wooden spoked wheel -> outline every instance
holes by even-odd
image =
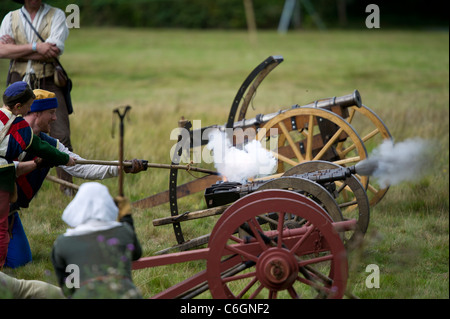
[[[369,155],[372,150],[381,144],[385,140],[392,140],[392,137],[387,127],[377,114],[363,104],[360,108],[355,106],[347,108],[349,116],[344,119],[353,126],[358,133],[362,140]],[[370,205],[373,206],[381,200],[389,189],[389,187],[381,188],[372,178],[367,186],[366,190],[368,194]],[[344,157],[347,153],[352,151],[354,147],[353,145],[347,145],[341,142],[335,147],[340,155]]]
[[[265,124],[259,131],[256,138],[278,159],[277,173],[281,174],[300,163],[317,160],[323,160],[343,166],[353,165],[362,160],[367,158],[367,154],[364,143],[356,131],[350,124],[337,114],[321,108],[302,107],[290,110],[276,116]],[[366,187],[368,184],[368,177],[361,177],[361,183]],[[341,148],[336,148],[338,144]]]
[[[211,233],[207,263],[207,278],[210,291],[213,297],[221,299],[248,298],[342,298],[347,284],[348,266],[345,248],[338,234],[334,229],[332,219],[316,202],[300,194],[284,190],[266,190],[253,193],[237,201],[224,212]],[[305,221],[301,227],[290,229],[282,223],[277,224],[276,230],[272,230],[269,226],[258,222],[259,215],[278,214],[278,220],[284,220],[288,214],[297,216]],[[249,229],[252,235],[243,239],[236,236],[234,231],[244,225]]]
[[[310,180],[291,176],[283,177],[271,180],[265,183],[258,188],[258,190],[278,189],[293,190],[313,200],[317,203],[324,209],[334,222],[345,220],[344,218],[338,204],[334,199],[331,193],[326,190],[323,186]],[[300,221],[294,216],[290,217],[286,216],[287,227],[296,227],[295,223]],[[272,221],[270,215],[264,218],[264,220],[272,225],[278,224]]]
[[[347,248],[352,249],[360,244],[368,228],[370,217],[370,206],[366,191],[360,181],[356,176],[352,175],[343,180],[335,181],[336,189],[333,193],[335,205],[338,206],[342,219],[336,219],[336,215],[334,205],[327,204],[322,199],[320,201],[329,214],[333,217],[334,221],[355,219],[357,221],[355,229],[342,234],[342,239]],[[335,169],[340,167],[337,164],[325,161],[311,161],[302,163],[286,171],[280,179],[291,178],[296,175],[314,172],[322,170]],[[327,198],[321,194],[319,198]],[[332,195],[328,192],[330,197]]]

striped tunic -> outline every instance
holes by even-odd
[[[16,178],[15,167],[14,161],[18,161],[19,156],[28,149],[38,156],[47,160],[50,166],[65,165],[69,160],[69,155],[58,150],[47,142],[40,139],[38,136],[34,135],[32,130],[28,123],[20,116],[16,117],[9,111],[2,107],[0,110],[0,190],[13,192]]]
[[[0,189],[7,191],[12,192],[15,179],[15,167],[14,160],[18,158],[21,153],[31,145],[33,138],[33,133],[31,128],[27,122],[20,116],[16,117],[9,111],[3,108],[0,111],[0,137]]]

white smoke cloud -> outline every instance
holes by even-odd
[[[370,163],[376,163],[376,168],[371,176],[376,178],[382,188],[405,181],[412,181],[421,178],[429,169],[435,155],[435,144],[431,141],[418,138],[413,138],[394,144],[392,140],[386,140],[377,148],[373,151],[369,158]]]
[[[207,146],[213,153],[214,164],[218,172],[232,182],[236,182],[245,183],[249,178],[253,178],[257,176],[272,174],[275,170],[277,165],[277,159],[268,151],[263,147],[259,141],[253,140],[245,145],[243,149],[239,149],[233,146],[225,133],[218,130],[214,130],[209,135],[209,142]]]

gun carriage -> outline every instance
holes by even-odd
[[[348,272],[347,251],[359,243],[368,227],[370,208],[381,200],[388,188],[382,189],[369,181],[370,171],[360,169],[358,163],[368,158],[367,150],[392,137],[383,122],[373,111],[363,104],[358,90],[344,96],[318,100],[303,106],[296,105],[273,113],[246,118],[248,107],[263,79],[284,60],[281,56],[271,56],[255,68],[244,81],[233,101],[227,121],[224,125],[214,125],[193,130],[191,122],[181,119],[178,125],[189,132],[188,142],[179,136],[179,147],[173,156],[168,190],[135,202],[133,206],[147,209],[168,202],[170,206],[170,216],[153,220],[153,226],[172,225],[177,244],[133,263],[134,270],[199,260],[206,260],[206,269],[186,280],[157,294],[152,298],[192,298],[209,289],[213,298],[299,298],[342,298],[345,292]],[[224,131],[231,130],[233,145],[238,147],[255,138],[270,150],[277,160],[276,172],[272,175],[240,183],[224,181],[216,172],[205,169],[206,175],[178,186],[180,160],[184,151],[197,147],[206,147],[207,139],[195,140],[194,136],[204,136],[204,131],[213,128]],[[187,221],[220,215],[210,234],[187,240],[180,224]],[[180,198],[203,191],[206,209],[194,211],[180,205]],[[360,129],[355,129],[359,121],[365,122]],[[269,145],[276,146],[273,151]]]
[[[246,118],[247,110],[260,84],[271,71],[283,61],[282,56],[270,56],[255,68],[248,76],[242,84],[233,100],[227,121],[224,125],[213,125],[192,130],[192,124],[184,119],[179,121],[179,125],[190,132],[190,140],[182,142],[179,136],[180,145],[177,152],[173,154],[172,164],[179,164],[182,152],[204,147],[208,140],[203,132],[213,128],[225,131],[232,130],[234,145],[241,145],[252,139],[256,139],[269,149],[275,145],[275,150],[270,150],[278,161],[277,171],[271,178],[284,176],[335,167],[329,165],[350,166],[368,158],[368,150],[377,146],[385,139],[392,139],[389,131],[384,123],[371,109],[364,105],[358,90],[344,96],[317,100],[302,106],[295,104],[289,108],[268,114],[259,114],[252,118]],[[172,169],[170,173],[169,190],[134,202],[135,207],[148,208],[170,201],[170,212],[178,249],[188,249],[209,242],[207,235],[193,241],[184,239],[181,223],[189,213],[189,207],[184,207],[180,199],[185,196],[204,191],[207,187],[221,180],[220,176],[211,174],[179,185],[178,169]],[[363,206],[360,211],[355,193],[345,184],[337,180],[339,197],[337,199],[345,217],[364,216],[368,210]],[[369,177],[356,174],[355,178],[361,183],[367,195],[370,206],[376,205],[388,190],[370,182]],[[213,209],[210,214],[217,214],[218,209]],[[211,212],[203,212],[206,216]],[[359,123],[359,129],[354,129]],[[287,184],[287,178],[282,183]]]

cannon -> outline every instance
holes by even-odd
[[[182,153],[186,151],[190,154],[193,149],[205,147],[208,140],[204,136],[205,131],[212,128],[231,132],[233,145],[242,145],[253,139],[260,141],[277,159],[278,163],[275,177],[292,175],[324,169],[353,165],[368,158],[368,152],[377,146],[385,139],[392,139],[391,134],[381,119],[369,108],[363,104],[360,93],[356,90],[344,96],[321,99],[302,105],[294,104],[288,108],[267,114],[259,114],[250,118],[246,118],[248,107],[255,95],[258,87],[270,72],[284,60],[282,56],[270,56],[256,67],[243,82],[232,102],[227,122],[221,125],[212,125],[193,130],[191,121],[183,119],[178,123],[181,128],[189,131],[190,138],[183,140],[180,134],[178,152],[173,153],[172,164],[176,165],[180,163]],[[182,177],[184,183],[180,184],[181,179],[177,169],[172,169],[169,174],[169,190],[144,198],[133,203],[135,207],[146,209],[169,202],[171,217],[178,220],[172,223],[177,244],[177,249],[193,248],[193,241],[185,238],[180,222],[191,209],[183,201],[183,197],[202,192],[212,184],[220,180],[220,176],[209,174],[201,178],[197,178],[186,181],[189,177]],[[353,178],[358,179],[365,191],[364,195],[356,194],[348,185],[338,188],[343,214],[357,217],[364,216],[367,209],[354,198],[368,197],[370,207],[375,205],[383,198],[389,187],[382,188],[370,181],[369,176],[354,174]],[[205,235],[195,240],[198,245],[207,244],[209,236]],[[287,184],[289,179],[285,179],[280,183]],[[275,150],[270,149],[275,144]]]
[[[208,238],[208,247],[193,250],[141,258],[132,265],[134,270],[198,260],[206,260],[206,269],[184,281],[157,294],[153,298],[192,298],[209,289],[214,298],[343,298],[346,289],[347,275],[347,251],[361,239],[367,229],[369,218],[369,203],[364,188],[355,174],[371,174],[371,169],[365,164],[343,167],[325,162],[318,162],[316,167],[327,167],[314,171],[300,165],[285,176],[251,182],[246,184],[220,181],[205,189],[204,196],[209,209],[155,220],[153,224],[157,226],[220,214],[220,217]],[[350,187],[359,208],[359,219],[343,217],[340,210],[341,205],[335,200],[339,197],[339,188]]]
[[[387,191],[369,183],[373,162],[368,162],[367,149],[372,149],[382,140],[391,138],[389,131],[379,117],[362,103],[361,96],[357,90],[348,95],[317,100],[301,106],[297,104],[273,113],[246,118],[248,106],[262,80],[284,59],[280,56],[271,56],[255,68],[242,84],[232,104],[227,122],[222,125],[213,125],[193,130],[191,122],[185,119],[179,120],[179,127],[190,133],[187,142],[180,133],[170,167],[169,190],[135,201],[132,206],[146,209],[169,202],[170,216],[152,220],[154,226],[172,225],[177,244],[133,262],[133,270],[157,267],[202,260],[206,262],[205,269],[185,280],[156,294],[151,298],[193,298],[208,290],[213,298],[341,298],[345,295],[348,275],[347,252],[360,244],[369,224],[370,207],[378,203]],[[231,132],[229,138],[235,146],[243,145],[252,140],[259,140],[277,159],[276,172],[270,176],[260,177],[242,183],[225,181],[219,174],[210,174],[179,185],[179,165],[183,151],[205,146],[207,139],[194,139],[210,128]],[[181,227],[181,223],[212,216],[219,216],[211,232],[192,239],[186,239]],[[203,191],[206,208],[195,211],[187,208],[180,214],[181,198]],[[240,134],[250,128],[255,134]],[[362,126],[355,128],[361,120]],[[275,144],[276,150],[269,149]]]
[[[324,161],[313,161],[300,164],[289,170],[282,176],[259,180],[244,184],[233,182],[218,181],[205,189],[204,195],[207,209],[192,212],[188,211],[180,215],[161,218],[153,220],[153,226],[159,226],[173,224],[222,214],[228,208],[230,203],[256,191],[275,189],[289,190],[303,195],[312,199],[321,206],[334,221],[355,220],[355,228],[341,237],[345,246],[352,247],[358,245],[368,228],[370,212],[370,206],[366,191],[360,181],[356,176],[358,164],[350,167],[344,167]],[[159,251],[157,254],[162,254],[172,251],[191,249],[208,243],[210,239],[210,233]],[[267,223],[269,217],[262,217]],[[363,174],[371,174],[366,170]]]
[[[206,269],[188,279],[157,294],[152,298],[192,298],[209,289],[213,298],[300,298],[342,298],[345,292],[348,268],[346,250],[340,236],[343,231],[355,229],[356,220],[334,222],[322,207],[313,200],[304,195],[292,191],[271,189],[254,192],[241,198],[231,205],[223,214],[212,231],[207,248],[142,258],[132,264],[134,270],[198,260],[206,260]],[[302,224],[292,228],[284,227],[283,220],[299,220]],[[235,235],[241,227],[247,231],[245,236]],[[271,224],[258,221],[270,215]]]

